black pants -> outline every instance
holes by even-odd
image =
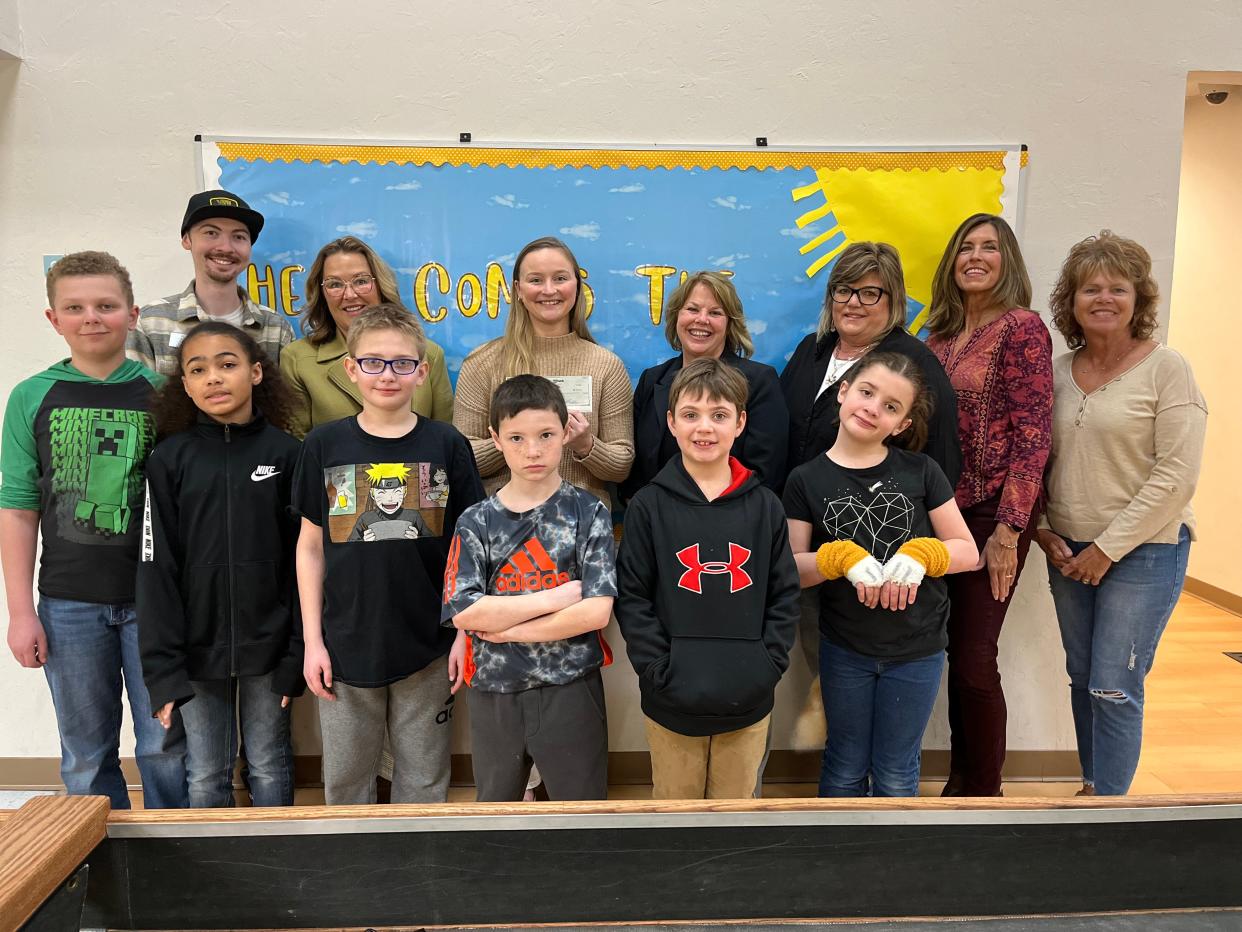
[[[607,799],[607,724],[602,679],[598,670],[568,684],[542,686],[515,693],[472,691],[469,702],[473,768],[479,801],[521,801],[532,762],[537,765],[551,801]]]

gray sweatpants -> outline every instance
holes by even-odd
[[[375,777],[387,734],[393,756],[392,803],[445,802],[449,785],[451,721],[455,697],[451,696],[446,657],[441,657],[407,678],[380,688],[354,687],[338,681],[333,686],[335,701],[319,700],[325,802],[330,805],[368,804],[376,802]]]
[[[473,692],[470,702],[470,718],[473,768],[479,801],[521,801],[532,762],[538,766],[550,799],[557,801],[607,799],[607,724],[602,679],[598,670],[569,684],[541,686],[514,693]]]

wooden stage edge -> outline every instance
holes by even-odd
[[[109,805],[105,797],[63,797],[41,796],[28,801],[0,826],[0,928],[20,927],[65,880],[104,838]]]
[[[650,816],[805,814],[819,825],[825,814],[900,812],[928,814],[933,822],[950,813],[1185,809],[1189,807],[1237,807],[1242,805],[1242,793],[1078,798],[989,798],[825,799],[803,798],[712,801],[615,800],[611,801],[295,807],[111,812],[104,797],[39,796],[32,799],[0,821],[0,932],[19,928],[83,863],[107,837],[126,837],[150,827],[160,834],[182,825],[192,835],[198,827],[272,823],[272,839],[302,830],[282,831],[279,825],[342,820],[367,821],[478,817],[482,831],[488,818],[513,816],[529,822],[546,815],[548,828],[559,828],[557,816],[647,816],[635,822],[651,824]],[[746,919],[743,925],[831,925],[831,919],[761,920]],[[438,927],[443,929],[534,928],[527,922],[521,926],[462,924]],[[645,925],[696,925],[696,920],[652,921]],[[1220,905],[1236,912],[1237,901]],[[584,922],[548,924],[549,929]],[[1196,912],[1192,907],[1168,912]],[[1180,903],[1153,905],[1181,907]]]
[[[485,932],[489,930],[566,929],[617,929],[634,927],[663,928],[669,927],[686,928],[745,926],[749,927],[824,926],[845,925],[849,926],[924,923],[943,923],[956,925],[976,921],[1003,921],[1053,919],[1123,918],[1127,916],[1155,917],[1160,916],[1242,914],[1242,908],[1202,908],[1112,912],[1082,912],[1047,914],[1010,914],[990,916],[922,916],[823,918],[800,919],[770,918],[727,920],[632,920],[620,925],[608,922],[584,922],[529,924],[384,926],[384,932]],[[302,929],[298,932],[376,932],[368,926],[352,927],[326,927],[318,929]],[[276,929],[253,932],[283,932]]]
[[[64,806],[65,818],[77,818],[78,809],[89,800],[93,810],[102,804],[107,824],[214,823],[219,822],[292,821],[397,817],[401,818],[516,815],[679,814],[713,812],[732,813],[896,811],[1021,810],[1077,810],[1242,805],[1242,793],[1126,796],[1122,797],[925,797],[874,799],[828,799],[812,797],[743,800],[624,800],[569,802],[474,803],[337,806],[299,806],[279,808],[241,807],[222,809],[148,810],[108,811],[104,797],[44,796],[30,800],[20,810],[0,810],[0,837],[9,840],[10,822],[19,817]]]
[[[202,810],[150,810],[114,812],[108,816],[108,824],[124,825],[316,820],[320,819],[413,818],[425,817],[632,814],[766,813],[890,811],[939,812],[966,811],[1131,809],[1197,806],[1242,805],[1242,793],[1219,794],[1056,798],[1041,797],[957,798],[923,797],[888,799],[841,799],[799,798],[748,800],[625,800],[573,802],[493,803],[451,803],[422,805],[303,806],[265,809],[245,808]]]
[[[727,927],[732,926],[804,926],[859,925],[893,923],[940,922],[958,924],[971,921],[1065,918],[1122,917],[1127,915],[1162,916],[1231,913],[1242,913],[1242,907],[1205,909],[1198,908],[1119,912],[1082,912],[1047,914],[1012,914],[989,916],[921,916],[808,918],[804,919],[772,918],[725,920],[643,920],[627,921],[624,927],[700,927],[706,925]],[[606,922],[473,925],[430,925],[399,927],[385,927],[384,932],[470,932],[497,929],[547,929],[580,928],[617,929],[619,924]],[[355,932],[353,930],[321,929],[317,930],[300,930],[300,932]],[[279,932],[279,930],[263,930],[263,932]]]

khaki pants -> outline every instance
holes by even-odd
[[[654,799],[734,799],[754,797],[759,766],[764,757],[770,720],[770,715],[752,725],[735,731],[704,737],[685,736],[666,729],[649,718],[644,719],[651,754]]]

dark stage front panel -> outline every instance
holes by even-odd
[[[91,857],[88,922],[113,928],[269,928],[506,924],[932,916],[982,916],[1242,906],[1239,849],[1242,806],[1170,809],[961,812],[704,813],[687,815],[471,816],[110,827],[110,837]]]

